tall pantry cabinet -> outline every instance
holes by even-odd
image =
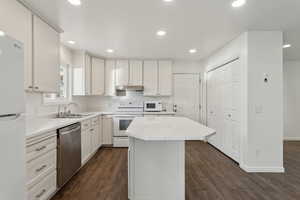
[[[214,146],[239,163],[240,157],[241,126],[241,66],[239,60],[235,60],[225,65],[212,71],[208,72],[207,77],[207,125],[212,128],[216,129],[216,134],[209,138],[209,142]]]

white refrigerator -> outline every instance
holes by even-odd
[[[25,200],[25,122],[23,114],[25,110],[24,89],[24,73],[23,44],[5,35],[1,34],[0,37],[0,200]]]

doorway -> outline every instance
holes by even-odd
[[[194,73],[180,73],[176,74],[177,73],[173,74],[174,91],[173,102],[174,110],[178,116],[181,116],[186,117],[199,122],[200,118],[200,85],[201,83],[200,78],[200,74]]]

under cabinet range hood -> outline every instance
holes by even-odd
[[[129,85],[125,85],[121,86],[116,86],[116,90],[119,91],[135,91],[139,92],[144,91],[144,86],[138,85],[133,85],[135,86]]]
[[[119,96],[137,96],[142,95],[144,90],[144,86],[138,85],[134,85],[134,86],[132,85],[128,86],[130,85],[126,85],[122,86],[116,86],[116,95]]]

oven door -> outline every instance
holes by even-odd
[[[125,135],[127,129],[133,120],[134,118],[134,116],[115,116],[114,119],[114,136],[121,137],[127,137],[126,133]]]

